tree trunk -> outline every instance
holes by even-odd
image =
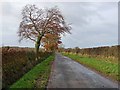
[[[38,61],[38,56],[40,44],[40,42],[42,38],[42,36],[38,36],[37,40],[35,44],[35,46],[36,58]]]

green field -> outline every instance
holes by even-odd
[[[100,59],[99,61],[99,59],[87,57],[79,55],[73,54],[64,53],[62,54],[82,64],[86,66],[91,68],[92,69],[96,70],[96,71],[100,72],[100,73],[112,78],[115,80],[119,80],[120,82],[120,76],[118,79],[119,74],[118,73],[118,63],[109,62],[106,60],[102,60]]]
[[[45,60],[44,61],[37,65],[31,70],[27,73],[19,80],[10,87],[11,88],[45,88],[47,84],[48,79],[50,74],[52,61],[54,60],[54,55],[53,55],[51,56],[50,56]]]

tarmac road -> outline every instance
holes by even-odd
[[[91,70],[76,62],[67,57],[64,56],[58,53],[56,53],[55,61],[54,62],[52,68],[51,76],[50,77],[47,88],[118,88],[118,84],[102,76]]]

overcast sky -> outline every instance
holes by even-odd
[[[67,22],[72,23],[72,28],[71,33],[73,34],[67,34],[61,38],[64,45],[66,48],[71,47],[75,47],[77,46],[81,48],[93,47],[100,46],[106,46],[117,45],[118,43],[118,3],[116,2],[56,2],[58,3],[52,2],[29,2],[2,2],[2,13],[0,13],[0,16],[2,16],[2,21],[0,25],[2,25],[2,31],[0,31],[0,36],[2,32],[2,45],[7,46],[19,46],[34,47],[34,42],[28,41],[30,40],[25,40],[20,43],[18,42],[19,38],[17,35],[17,33],[20,21],[21,21],[21,11],[23,7],[27,4],[34,4],[38,7],[40,8],[57,6],[61,11],[63,15],[64,15]]]

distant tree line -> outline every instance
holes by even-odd
[[[66,48],[61,48],[60,47],[59,52],[74,53],[77,54],[86,55],[94,57],[101,56],[110,58],[108,57],[114,57],[118,58],[118,55],[120,51],[119,52],[120,48],[120,45],[115,45],[117,46],[110,46],[112,47],[108,46],[100,47],[89,48],[85,48],[81,49],[78,47],[73,48],[69,48],[65,49]]]

